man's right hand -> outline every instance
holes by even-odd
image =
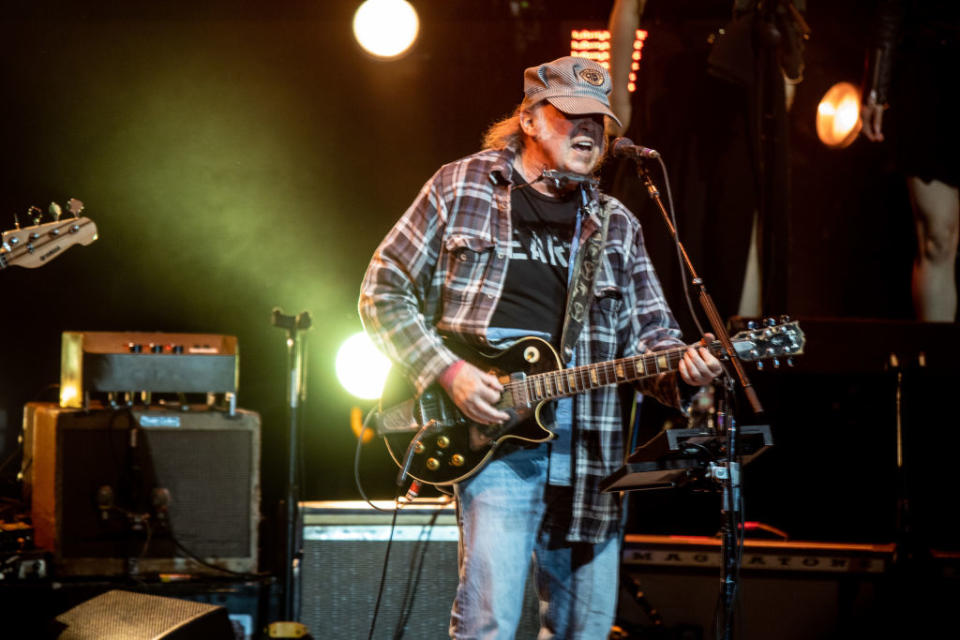
[[[507,420],[509,415],[495,407],[501,396],[504,387],[495,376],[481,370],[468,362],[462,362],[452,379],[444,382],[442,374],[440,382],[450,397],[467,418],[475,422],[483,424],[496,424]]]

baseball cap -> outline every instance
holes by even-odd
[[[602,66],[594,61],[584,58],[569,56],[528,68],[524,71],[524,93],[529,103],[534,104],[545,100],[564,113],[572,115],[603,114],[613,118],[619,126],[620,121],[610,108],[609,97],[612,87],[610,76]]]

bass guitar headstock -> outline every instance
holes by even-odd
[[[19,266],[25,268],[37,268],[51,261],[76,244],[89,245],[97,239],[98,233],[95,223],[88,218],[79,215],[83,209],[83,202],[72,198],[66,204],[71,216],[61,219],[62,209],[55,203],[51,203],[49,213],[53,221],[41,223],[42,211],[34,206],[27,211],[35,223],[31,226],[21,227],[18,221],[14,228],[3,232],[0,238],[0,269],[10,266]]]

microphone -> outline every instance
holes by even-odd
[[[649,158],[660,158],[659,152],[653,149],[634,144],[630,138],[620,137],[614,140],[611,149],[612,155],[616,157],[624,157],[636,159]]]

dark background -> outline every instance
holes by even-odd
[[[270,325],[271,308],[311,312],[315,325],[308,338],[309,378],[303,421],[304,498],[356,499],[352,470],[355,441],[348,422],[353,401],[334,378],[334,358],[341,341],[361,328],[355,309],[359,283],[376,244],[439,165],[477,150],[483,129],[520,101],[522,68],[568,53],[570,26],[604,26],[611,3],[418,0],[422,35],[411,54],[394,62],[377,61],[360,52],[349,26],[357,2],[263,2],[149,3],[134,0],[114,9],[94,3],[8,3],[0,27],[0,78],[3,84],[0,228],[11,228],[15,212],[79,197],[99,229],[99,242],[72,250],[40,270],[9,269],[0,276],[0,455],[4,492],[16,496],[17,441],[24,402],[55,397],[62,330],[129,330],[236,334],[241,350],[239,406],[262,413],[264,512],[269,516],[283,483],[285,335]],[[846,334],[828,321],[811,323],[808,351],[821,357],[792,374],[758,376],[779,444],[747,473],[747,516],[787,530],[796,538],[888,542],[895,535],[894,375],[885,370],[885,353],[902,348],[913,355],[933,338],[926,327],[909,323],[909,271],[914,243],[904,187],[892,169],[887,149],[859,139],[846,150],[828,150],[815,139],[815,104],[832,83],[861,79],[864,18],[861,2],[813,3],[807,15],[814,34],[807,47],[807,69],[791,117],[793,188],[787,313],[795,317],[842,319]],[[715,496],[646,497],[640,529],[669,531],[717,529]],[[368,494],[391,498],[395,471],[380,442],[364,447],[361,471]],[[939,403],[907,428],[941,440],[951,419]],[[844,351],[864,339],[858,318],[874,328],[863,351]],[[644,220],[648,236],[665,233],[659,219]],[[927,407],[929,383],[918,385],[916,406]]]

